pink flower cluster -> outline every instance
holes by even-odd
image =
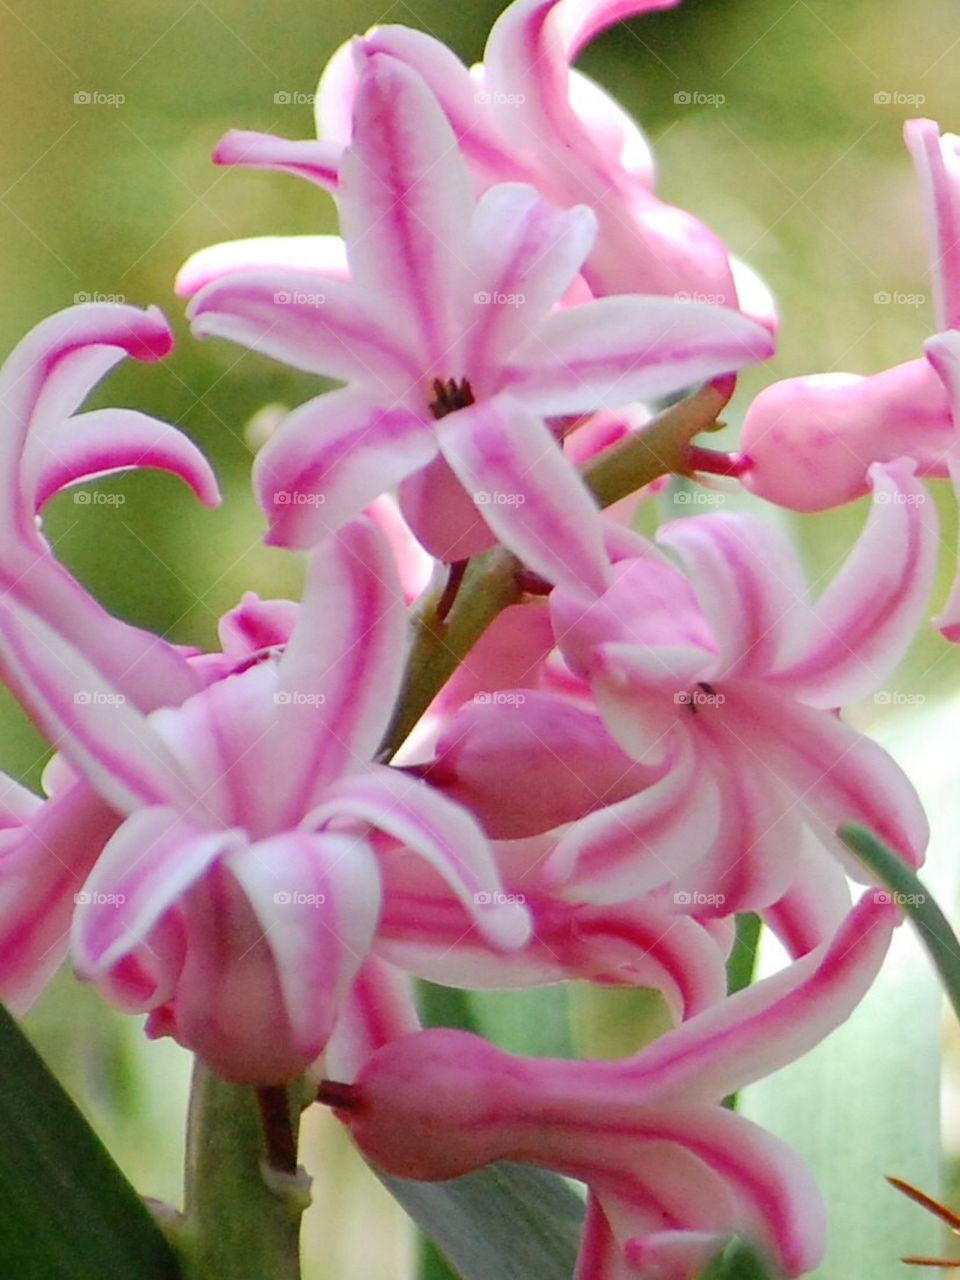
[[[79,306],[45,321],[16,348],[0,375],[0,675],[56,749],[41,798],[5,778],[0,813],[0,990],[24,1008],[65,957],[117,1007],[146,1014],[149,1035],[172,1035],[226,1079],[262,1086],[291,1081],[325,1057],[328,1096],[372,1163],[399,1176],[443,1180],[503,1158],[529,1162],[586,1182],[590,1193],[577,1280],[694,1277],[734,1232],[758,1243],[790,1277],[818,1265],[825,1213],[807,1172],[783,1145],[719,1103],[812,1047],[848,1016],[879,970],[898,913],[871,889],[854,905],[838,825],[862,822],[916,867],[927,845],[927,822],[911,783],[880,747],[844,722],[838,711],[885,684],[926,619],[938,552],[936,514],[917,474],[960,476],[960,152],[930,121],[912,121],[907,132],[932,226],[939,329],[922,358],[869,379],[801,378],[767,388],[748,410],[739,460],[714,460],[768,502],[809,512],[873,493],[864,530],[829,584],[812,598],[795,548],[767,515],[715,513],[663,522],[653,541],[631,530],[623,504],[602,511],[589,476],[642,440],[659,401],[712,384],[722,404],[739,370],[772,354],[776,324],[765,290],[704,225],[656,197],[649,148],[634,121],[570,63],[603,27],[672,0],[515,0],[492,30],[483,65],[470,71],[431,36],[388,25],[338,51],[320,81],[317,142],[229,133],[217,161],[292,172],[333,194],[342,236],[269,237],[205,249],[179,275],[196,336],[226,339],[342,384],[290,412],[256,458],[253,481],[273,545],[309,553],[302,601],[246,598],[221,620],[219,653],[188,651],[110,617],[52,555],[36,514],[63,487],[132,466],[171,470],[211,506],[219,499],[208,463],[176,429],[130,410],[77,411],[84,396],[120,358],[163,359],[172,342],[161,314],[113,304]],[[660,990],[676,1024],[660,1040],[623,1062],[520,1061],[465,1033],[418,1029],[412,977],[470,989],[535,986],[571,979]],[[782,971],[729,998],[725,973],[737,915],[757,912],[792,957]],[[447,677],[420,660],[424,635],[442,652],[464,600],[484,608],[482,564],[507,566],[514,589]],[[948,638],[960,639],[960,587],[939,622]],[[425,684],[428,691],[400,742],[389,731]],[[684,470],[711,466],[706,451],[690,448]]]

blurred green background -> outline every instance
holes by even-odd
[[[328,3],[321,0],[159,0],[134,7],[124,0],[11,0],[0,5],[0,107],[8,123],[0,142],[0,347],[7,351],[35,321],[87,294],[164,307],[178,331],[178,349],[163,366],[123,368],[108,384],[103,403],[129,403],[179,424],[207,450],[226,494],[222,512],[205,512],[170,478],[138,475],[114,483],[123,505],[90,507],[61,496],[48,514],[47,529],[64,559],[113,611],[183,642],[212,643],[216,618],[248,588],[272,596],[298,591],[298,558],[260,548],[261,523],[250,496],[246,424],[265,403],[298,404],[316,389],[311,380],[222,343],[191,343],[171,286],[176,269],[191,252],[212,242],[259,234],[334,230],[331,202],[322,193],[286,177],[216,169],[208,156],[219,135],[234,125],[302,138],[312,131],[309,95],[328,56],[345,38],[375,22],[404,22],[445,39],[469,62],[479,57],[498,3]],[[580,64],[634,111],[650,134],[659,161],[661,194],[699,214],[768,280],[784,318],[780,350],[772,365],[744,377],[730,416],[734,427],[750,394],[775,377],[828,368],[870,372],[914,356],[933,326],[919,200],[900,135],[903,118],[923,113],[960,127],[956,66],[960,53],[960,15],[951,0],[809,0],[689,0],[681,9],[633,21],[597,40]],[[111,1017],[89,992],[61,979],[27,1019],[31,1034],[144,1194],[177,1199],[187,1063],[174,1044],[146,1045],[135,1023]],[[305,1158],[318,1181],[306,1252],[312,1280],[368,1280],[409,1275],[413,1247],[401,1216],[328,1123],[312,1117]],[[861,504],[824,517],[792,519],[817,582],[842,559],[864,515]],[[614,1049],[637,1008],[579,999],[559,1008],[551,995],[553,1017],[588,1047]],[[947,648],[932,631],[920,638],[898,686],[905,695],[933,698],[954,681]],[[2,703],[5,769],[35,785],[46,749],[7,699]],[[954,507],[945,501],[943,589],[953,567]],[[854,712],[862,724],[899,711],[872,703]],[[682,92],[724,96],[718,107],[681,104]],[[877,304],[875,294],[924,295],[919,304]],[[76,94],[123,96],[120,104],[75,101]],[[513,1026],[522,1028],[528,1006],[521,997]]]

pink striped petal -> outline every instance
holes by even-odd
[[[904,123],[904,139],[913,159],[924,205],[931,259],[931,275],[938,329],[960,329],[960,140],[953,134],[941,134],[937,122],[927,119],[911,119]]]
[[[815,710],[765,689],[743,685],[731,690],[724,706],[724,725],[744,744],[756,775],[786,789],[793,797],[796,812],[830,848],[838,845],[833,834],[841,823],[857,822],[867,826],[892,845],[911,866],[920,865],[930,835],[927,819],[913,785],[892,758],[879,745],[830,714]]]
[[[205,832],[187,824],[173,808],[147,808],[129,817],[106,846],[83,887],[71,928],[71,957],[80,976],[95,982],[106,976],[130,954],[144,946],[161,917],[240,839],[239,833],[224,830]]]
[[[657,1276],[659,1280],[692,1280],[705,1272],[709,1264],[724,1248],[729,1239],[729,1234],[691,1231],[666,1231],[656,1231],[627,1243],[626,1258],[631,1269],[637,1268]]]
[[[454,341],[461,327],[459,282],[463,279],[462,243],[473,208],[472,185],[455,137],[438,104],[421,77],[395,59],[379,53],[366,59],[356,97],[352,140],[340,165],[341,189],[338,198],[342,233],[347,244],[352,274],[360,291],[381,300],[383,324],[403,315],[410,350],[417,352],[420,370],[433,368],[435,377],[461,376]]]
[[[485,936],[495,945],[508,951],[523,946],[529,936],[530,922],[526,910],[501,892],[499,875],[490,850],[480,830],[467,813],[422,782],[392,768],[376,768],[360,776],[340,781],[332,786],[308,820],[315,828],[337,818],[353,817],[381,830],[410,848],[438,872],[458,896]]]
[[[469,285],[475,308],[463,359],[465,368],[470,370],[474,389],[483,389],[482,370],[497,370],[564,295],[590,250],[596,234],[596,216],[585,205],[562,212],[544,201],[533,187],[517,184],[500,184],[487,191],[478,203],[470,225],[468,244]]]
[[[431,556],[448,563],[468,559],[490,549],[496,543],[496,538],[474,503],[472,494],[465,489],[442,455],[438,453],[426,467],[408,476],[399,487],[399,500],[402,513],[422,546]]]
[[[659,529],[656,540],[679,555],[718,645],[717,667],[710,678],[761,677],[797,658],[804,648],[809,607],[805,580],[793,545],[768,523],[747,514],[720,514],[673,521]]]
[[[542,420],[508,397],[499,397],[449,415],[438,424],[438,437],[443,455],[495,534],[531,568],[551,581],[601,594],[607,582],[608,563],[603,544],[602,523],[596,505]]]
[[[305,178],[330,192],[336,192],[342,147],[339,143],[320,140],[291,140],[253,131],[231,130],[219,142],[213,153],[213,162],[219,165],[281,171]]]
[[[770,927],[793,958],[799,958],[827,942],[839,929],[852,904],[848,881],[840,865],[808,830],[792,856],[793,869],[790,887],[782,898],[763,912],[764,923]]]
[[[890,464],[873,464],[869,472],[875,496],[866,525],[845,564],[814,606],[810,637],[803,658],[781,673],[784,686],[810,705],[827,708],[841,706],[867,695],[889,678],[902,660],[925,614],[933,583],[939,544],[936,506],[914,474],[914,464],[906,458]]]
[[[732,310],[656,297],[608,297],[550,315],[529,339],[516,363],[505,368],[503,388],[531,407],[547,414],[584,413],[663,396],[769,357],[774,347],[766,330]]]
[[[198,293],[187,309],[196,338],[221,337],[279,360],[295,368],[341,380],[367,384],[390,396],[404,396],[421,380],[421,367],[413,362],[397,332],[375,314],[357,288],[336,279],[322,278],[302,269],[277,269],[237,272],[219,278]]]
[[[218,624],[218,634],[224,655],[240,661],[272,648],[280,648],[288,642],[299,612],[299,604],[288,600],[262,600],[255,592],[244,592],[239,605],[222,616]]]
[[[405,520],[393,495],[389,493],[382,493],[366,509],[365,514],[380,530],[388,542],[397,567],[406,603],[412,604],[428,588],[434,569],[434,559],[424,549]]]
[[[209,246],[193,254],[179,270],[174,288],[180,296],[191,298],[203,288],[226,276],[249,272],[280,270],[308,271],[317,275],[343,281],[349,279],[345,247],[340,237],[331,235],[301,235],[297,236],[266,236],[235,240]]]
[[[190,802],[191,793],[178,763],[142,714],[89,663],[84,656],[35,615],[8,607],[0,607],[0,666],[6,680],[47,737],[90,782],[103,798],[120,812],[130,812],[143,805]]]
[[[605,807],[574,823],[561,837],[545,868],[546,881],[570,899],[601,903],[620,902],[685,877],[700,860],[718,823],[720,798],[710,776],[692,747],[683,743],[662,779],[631,797]]]
[[[254,460],[253,483],[261,507],[270,521],[268,543],[298,549],[312,547],[358,514],[381,494],[401,482],[405,477],[429,464],[437,449],[432,427],[403,407],[383,408],[383,397],[346,387],[315,398],[288,415]]]
[[[380,910],[380,880],[375,857],[366,841],[344,835],[291,832],[228,853],[225,862],[251,903],[275,962],[279,986],[291,1034],[293,1049],[307,1065],[321,1053],[337,1018],[342,1000],[370,948]]]
[[[814,952],[731,997],[653,1043],[616,1074],[633,1106],[642,1098],[644,1105],[668,1106],[717,1101],[795,1060],[844,1022],[870,986],[886,954],[898,914],[886,895],[869,891],[847,917],[837,934]],[[609,1093],[612,1083],[608,1078],[605,1085]]]
[[[102,409],[72,417],[60,430],[47,432],[31,451],[30,466],[37,476],[33,488],[38,509],[63,487],[78,482],[135,468],[145,468],[169,472],[183,480],[206,506],[219,505],[220,495],[214,473],[201,451],[176,428],[139,412],[126,409]]]
[[[0,852],[0,990],[4,1001],[19,1013],[27,1010],[65,957],[71,916],[75,907],[75,896],[121,819],[83,783],[73,784],[53,798],[39,805],[19,830],[4,831]]]
[[[313,554],[296,628],[279,664],[274,695],[273,722],[265,743],[279,828],[297,824],[331,780],[364,767],[372,759],[397,696],[406,656],[407,615],[390,550],[377,529],[365,519],[350,524]]]
[[[960,496],[960,335],[955,330],[935,335],[925,343],[925,350],[950,399],[955,427],[953,440],[947,452],[947,464],[955,494]],[[941,612],[933,621],[947,639],[952,642],[960,641],[960,568],[958,568],[948,599]]]

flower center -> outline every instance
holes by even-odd
[[[429,408],[434,418],[438,420],[456,411],[470,406],[475,403],[470,381],[465,377],[458,380],[451,378],[446,380],[434,379],[432,386],[435,398],[429,402]]]

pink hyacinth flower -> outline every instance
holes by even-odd
[[[500,1159],[533,1163],[585,1182],[589,1191],[586,1221],[576,1280],[618,1280],[631,1274],[693,1280],[734,1232],[756,1243],[788,1277],[799,1276],[819,1265],[825,1244],[825,1210],[809,1172],[789,1149],[750,1121],[720,1105],[724,1097],[773,1072],[810,1050],[848,1017],[871,984],[886,953],[898,912],[885,895],[870,891],[849,914],[834,938],[814,953],[674,1029],[631,1058],[615,1062],[516,1059],[466,1032],[439,1030],[404,1036],[373,1054],[352,1085],[321,1086],[320,1099],[334,1105],[367,1160],[394,1176],[424,1180],[451,1179]]]
[[[228,133],[215,152],[216,162],[279,170],[307,178],[327,190],[337,190],[337,150],[350,143],[360,62],[381,52],[396,57],[423,77],[441,103],[480,191],[503,181],[527,182],[560,208],[583,202],[597,210],[598,236],[584,267],[584,275],[597,296],[629,292],[708,297],[723,305],[739,308],[772,329],[776,325],[771,298],[750,273],[731,259],[721,241],[695,217],[656,198],[652,157],[646,138],[632,119],[596,84],[571,66],[584,47],[601,31],[629,17],[670,7],[678,0],[519,0],[507,8],[490,32],[483,64],[470,71],[444,44],[423,32],[392,24],[372,29],[362,41],[348,42],[333,56],[321,79],[316,102],[317,141],[296,142],[242,131]]]
[[[90,658],[35,615],[6,603],[0,607],[0,655],[35,719],[74,767],[125,821],[107,845],[87,880],[73,920],[72,951],[75,968],[122,1008],[150,1010],[150,1031],[174,1036],[229,1079],[260,1084],[281,1082],[300,1073],[322,1050],[343,997],[375,937],[381,902],[380,875],[370,832],[381,830],[431,863],[495,944],[507,947],[523,945],[529,924],[522,907],[500,901],[498,875],[482,833],[466,813],[415,778],[370,764],[395,699],[403,663],[406,614],[387,547],[373,526],[360,522],[347,527],[313,558],[303,604],[282,655],[270,650],[182,703],[144,716],[96,671]]]
[[[930,359],[919,358],[866,378],[841,372],[786,379],[762,391],[747,411],[740,443],[749,465],[742,478],[747,487],[768,500],[798,511],[819,511],[850,501],[866,492],[869,464],[908,455],[916,460],[920,474],[939,476],[955,473],[956,436],[951,396]],[[951,330],[960,322],[960,143],[954,135],[941,135],[934,120],[916,119],[905,122],[904,137],[915,164],[926,216],[937,330]]]
[[[126,355],[145,362],[163,358],[173,345],[170,330],[160,311],[113,304],[92,304],[70,308],[43,321],[11,353],[0,372],[0,474],[4,491],[0,509],[0,586],[6,604],[33,611],[72,642],[86,647],[99,671],[140,708],[148,710],[167,702],[178,702],[199,686],[184,657],[173,646],[109,616],[55,559],[40,530],[36,516],[48,500],[69,485],[132,468],[153,468],[177,474],[209,506],[220,501],[215,478],[200,451],[175,428],[134,410],[107,408],[77,414],[78,407],[98,381]],[[4,671],[5,678],[17,690],[14,673]]]
[[[787,541],[755,516],[718,514],[672,522],[660,530],[659,540],[683,565],[683,571],[653,549],[616,565],[614,586],[598,601],[557,588],[550,599],[558,643],[571,668],[591,686],[605,724],[626,754],[638,762],[671,764],[662,782],[586,816],[563,833],[549,862],[558,887],[574,898],[607,903],[668,882],[690,902],[700,898],[707,913],[722,914],[772,905],[786,892],[805,828],[842,856],[834,831],[842,821],[858,821],[877,831],[914,866],[922,857],[928,834],[925,816],[911,784],[881,748],[840,721],[833,710],[875,691],[897,668],[923,615],[932,584],[938,540],[934,506],[906,461],[871,468],[875,503],[858,543],[830,587],[811,605],[796,553]],[[715,813],[712,838],[691,852],[684,830],[703,811]]]
[[[553,312],[579,270],[595,236],[595,216],[585,207],[562,211],[543,202],[532,188],[509,183],[492,188],[478,202],[452,127],[421,77],[394,58],[379,54],[368,59],[357,91],[352,142],[342,159],[338,202],[352,279],[348,283],[289,268],[229,271],[200,291],[190,307],[195,333],[225,337],[309,371],[341,379],[350,385],[295,409],[257,457],[254,479],[259,499],[271,522],[269,541],[293,547],[311,546],[397,484],[405,516],[428,551],[444,560],[466,559],[499,539],[546,579],[598,590],[605,584],[607,564],[599,512],[545,419],[588,413],[695,385],[770,354],[769,335],[734,311],[659,298],[620,296]]]

